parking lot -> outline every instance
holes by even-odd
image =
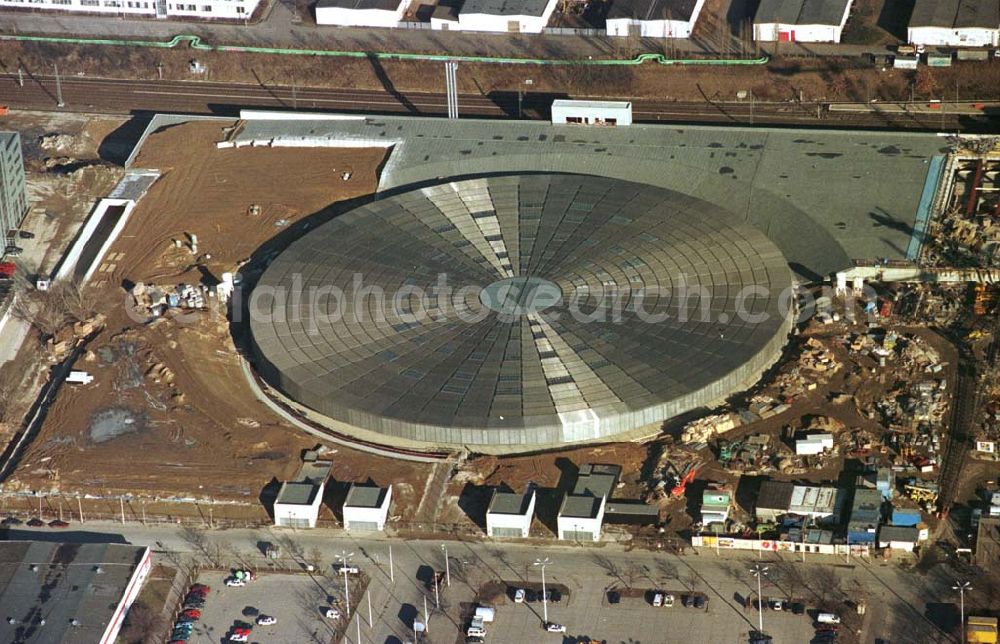
[[[227,574],[217,571],[210,571],[200,574],[197,581],[211,587],[204,604],[201,618],[196,624],[189,642],[219,644],[227,641],[234,626],[239,622],[254,623],[255,612],[276,617],[277,624],[269,626],[254,626],[249,642],[289,643],[329,642],[336,633],[336,627],[344,623],[325,619],[322,611],[328,604],[328,593],[335,591],[335,582],[323,577],[304,574],[286,574],[264,573],[244,587],[225,587],[224,580]]]
[[[628,642],[635,644],[706,642],[746,642],[749,632],[757,627],[757,613],[755,609],[745,610],[733,600],[727,601],[717,596],[706,596],[707,602],[704,608],[684,607],[681,592],[675,592],[676,601],[672,607],[653,607],[644,593],[637,597],[623,596],[617,604],[609,604],[604,587],[585,586],[575,589],[573,601],[548,604],[549,621],[567,626],[566,635],[543,631],[543,607],[541,602],[515,604],[505,597],[496,604],[497,619],[489,625],[487,642],[531,642],[567,644],[584,637],[611,642],[623,641],[622,634],[628,634]],[[765,631],[774,636],[775,644],[809,642],[815,634],[810,616],[765,610]]]

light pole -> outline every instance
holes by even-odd
[[[345,593],[346,619],[350,619],[350,605],[348,579],[348,559],[354,556],[353,552],[349,553],[343,550],[342,550],[339,556],[342,562],[341,571],[343,571],[345,587],[344,586]]]
[[[546,566],[551,564],[550,558],[546,558],[536,559],[533,565],[541,567],[542,583],[543,615],[544,622],[548,625],[547,604],[546,586],[545,575],[545,570]]]
[[[762,593],[762,577],[768,572],[768,566],[762,566],[756,563],[750,572],[757,578],[758,592],[759,632],[763,634],[763,616]]]
[[[964,602],[964,594],[968,591],[972,591],[971,583],[967,581],[963,582],[956,581],[956,585],[952,586],[952,590],[957,590],[960,594],[960,610],[961,633],[962,635],[961,640],[964,644],[966,640],[966,634]]]
[[[449,588],[450,586],[450,567],[448,553],[447,549],[446,544],[441,544],[441,548],[444,554],[445,563],[446,583]]]

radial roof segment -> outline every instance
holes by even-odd
[[[718,401],[750,385],[778,357],[791,326],[789,268],[777,247],[756,229],[712,205],[677,192],[619,180],[585,175],[536,174],[464,180],[417,189],[368,203],[308,233],[275,259],[259,281],[251,298],[251,327],[261,375],[292,400],[389,445],[401,441],[437,446],[487,447],[513,452],[587,441],[608,440]]]

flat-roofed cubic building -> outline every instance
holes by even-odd
[[[392,496],[392,486],[382,487],[371,485],[351,484],[342,509],[344,526],[345,530],[372,531],[383,531],[389,515]]]
[[[617,465],[597,464],[586,464],[581,466],[573,490],[565,495],[557,517],[558,539],[581,542],[586,541],[598,542],[601,537],[607,502],[621,474],[621,467]]]
[[[881,519],[882,494],[876,489],[858,487],[855,491],[850,515],[847,526],[847,536],[849,544],[874,544]]]
[[[363,26],[395,28],[402,19],[407,5],[407,0],[319,0],[315,6],[316,25],[343,26]]]
[[[531,524],[534,516],[536,499],[536,494],[532,485],[522,494],[498,490],[494,490],[486,515],[487,536],[494,538],[529,538]]]
[[[597,101],[558,99],[552,102],[551,111],[552,124],[558,125],[628,126],[632,124],[632,102],[618,101]]]
[[[20,226],[28,210],[27,190],[19,132],[2,131],[0,135],[0,229],[4,234]]]
[[[1000,41],[1000,3],[996,0],[916,0],[907,29],[907,41],[916,45],[966,47],[996,47]]]
[[[612,0],[606,20],[606,28],[609,36],[633,36],[662,38],[689,38],[698,19],[705,0]]]
[[[457,29],[465,31],[512,33],[541,33],[546,26],[557,4],[557,0],[464,0],[458,11]]]
[[[155,0],[0,0],[0,7],[27,8],[34,10],[84,13],[128,17],[173,18],[183,18],[249,20],[258,6],[259,0],[201,0],[186,2]]]
[[[850,12],[852,0],[761,0],[754,18],[753,25],[754,39],[758,41],[801,42],[825,42],[840,43],[842,32]]]
[[[283,482],[273,506],[275,526],[297,528],[315,528],[317,523],[324,495],[326,482],[332,467],[332,463],[307,456],[294,480]]]
[[[42,541],[6,541],[0,543],[0,641],[23,644],[91,643],[112,644],[117,638],[126,614],[140,591],[152,565],[152,553],[148,547],[105,543],[62,543]]]
[[[661,422],[690,410],[710,406],[753,384],[780,355],[792,323],[792,308],[779,305],[792,280],[785,257],[763,233],[705,202],[670,190],[590,175],[537,174],[452,181],[403,192],[363,205],[309,231],[275,258],[257,283],[249,306],[257,370],[286,398],[341,431],[362,439],[408,448],[463,447],[507,453],[658,433]]]

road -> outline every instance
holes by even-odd
[[[627,582],[634,587],[693,588],[710,596],[712,613],[745,634],[748,616],[736,600],[756,589],[748,570],[759,558],[753,553],[703,551],[699,554],[678,555],[637,550],[627,552],[620,545],[606,544],[600,548],[555,544],[536,545],[396,539],[380,535],[360,537],[337,530],[258,530],[190,531],[171,526],[148,526],[89,521],[66,530],[12,528],[7,539],[38,538],[75,541],[124,541],[153,548],[160,560],[207,551],[206,544],[218,544],[217,551],[234,560],[260,558],[260,541],[281,543],[286,557],[297,551],[299,563],[317,549],[329,563],[342,551],[354,552],[354,562],[365,569],[372,578],[378,643],[403,634],[397,616],[400,604],[422,605],[425,590],[417,578],[420,569],[444,569],[443,542],[447,546],[453,577],[450,597],[455,609],[441,612],[436,620],[457,632],[459,601],[470,601],[477,587],[490,580],[538,582],[538,571],[531,564],[541,556],[553,561],[547,572],[548,582],[565,584],[577,594],[573,614],[576,622],[597,632],[615,618],[599,606],[605,588]],[[867,618],[865,643],[882,636],[892,641],[953,642],[925,618],[929,605],[954,604],[953,574],[940,565],[923,575],[900,569],[898,565],[813,555],[804,563],[794,557],[782,560],[778,553],[766,553],[762,562],[771,568],[763,588],[765,596],[799,596],[813,602],[826,587],[854,599],[867,599],[871,615]],[[644,625],[637,622],[634,633],[606,633],[622,640],[643,633]],[[389,570],[389,546],[392,550],[393,570]],[[647,634],[637,641],[658,641]]]
[[[445,93],[399,92],[391,88],[379,90],[301,88],[191,81],[126,80],[83,77],[64,77],[58,90],[53,76],[25,76],[24,85],[19,87],[17,73],[0,74],[0,95],[11,110],[23,109],[118,114],[133,114],[139,112],[166,112],[236,116],[241,108],[270,108],[344,112],[444,116],[447,112]],[[806,127],[881,128],[921,129],[935,131],[988,131],[997,129],[997,119],[966,114],[932,113],[829,111],[816,104],[776,103],[725,103],[662,101],[632,98],[635,120],[640,122],[779,125]],[[519,98],[515,91],[488,95],[459,95],[459,107],[461,115],[490,118],[518,118]],[[520,110],[525,118],[547,118],[553,94],[528,94],[523,97]],[[57,107],[60,89],[64,107]]]

